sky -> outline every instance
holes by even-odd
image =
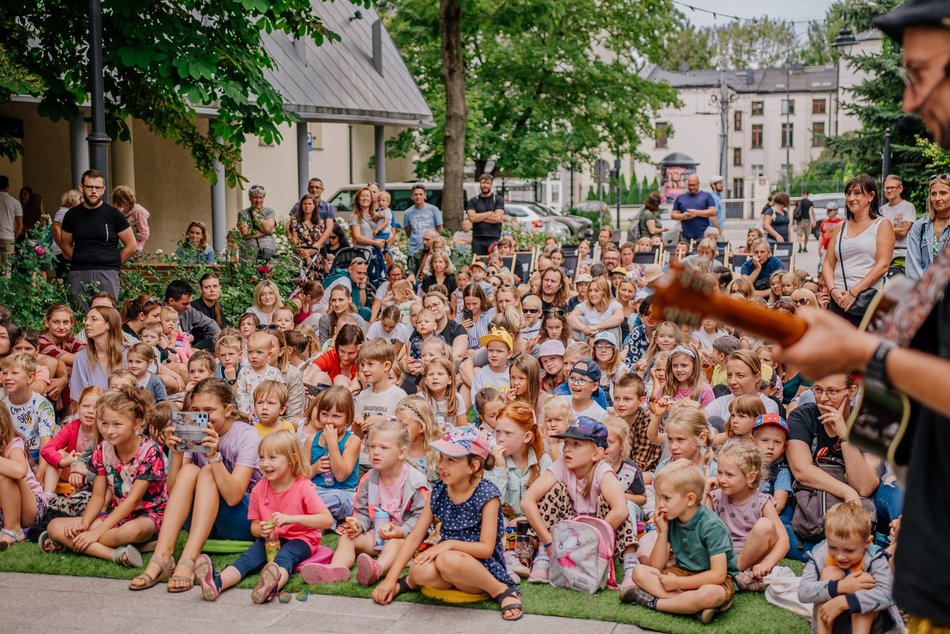
[[[822,20],[828,7],[832,4],[832,0],[798,0],[791,2],[784,0],[681,0],[683,4],[675,5],[686,17],[690,22],[697,26],[710,26],[716,24],[724,24],[729,21],[722,17],[714,18],[711,14],[700,11],[693,11],[682,5],[686,4],[711,11],[747,18],[763,17],[778,18],[789,20]],[[803,32],[807,25],[797,25],[796,29]]]

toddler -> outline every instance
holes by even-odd
[[[249,367],[240,373],[234,388],[234,400],[239,412],[252,412],[254,403],[253,398],[254,390],[265,381],[272,381],[283,382],[283,377],[279,369],[268,363],[272,349],[277,347],[276,339],[269,333],[265,331],[257,331],[248,338],[248,359]]]
[[[290,421],[281,418],[286,411],[289,397],[289,391],[283,383],[276,381],[269,380],[261,383],[254,391],[254,411],[255,415],[254,426],[262,440],[273,432],[281,429],[293,432],[297,429]]]
[[[142,388],[152,395],[153,401],[155,403],[167,400],[168,396],[163,382],[155,375],[149,369],[156,359],[153,347],[142,342],[132,345],[127,354],[127,368],[135,378],[138,387]]]

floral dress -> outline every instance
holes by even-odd
[[[123,462],[117,455],[113,446],[105,441],[101,442],[93,452],[90,469],[95,475],[106,477],[113,496],[109,511],[114,509],[125,500],[137,480],[145,480],[149,483],[143,498],[129,516],[120,521],[119,525],[140,517],[147,517],[154,523],[156,535],[160,529],[167,500],[166,472],[165,457],[160,447],[155,441],[143,437],[137,451],[129,461]],[[104,512],[101,517],[108,513]]]
[[[297,236],[299,242],[298,249],[314,249],[317,242],[325,230],[325,225],[323,219],[317,224],[307,225],[294,216],[290,221],[288,227],[288,234]],[[320,281],[324,275],[324,257],[321,251],[318,250],[313,254],[311,262],[308,268],[307,278],[316,281]]]
[[[504,520],[500,502],[501,496],[497,486],[483,478],[468,499],[459,504],[454,503],[448,494],[446,485],[441,481],[433,482],[430,504],[435,519],[441,522],[441,541],[455,540],[473,543],[480,540],[483,506],[494,497],[499,499],[497,514],[497,531],[495,547],[490,558],[480,561],[495,578],[507,586],[515,586],[505,567],[503,552],[503,541],[505,537]]]

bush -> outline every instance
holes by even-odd
[[[6,307],[10,312],[13,323],[43,332],[43,318],[48,307],[53,304],[67,302],[67,288],[64,280],[56,278],[53,272],[54,260],[51,253],[46,247],[34,240],[28,240],[16,244],[10,277],[0,282],[0,306]]]

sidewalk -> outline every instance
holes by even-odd
[[[243,632],[285,632],[318,631],[322,634],[352,634],[356,632],[424,634],[487,633],[550,634],[554,632],[582,632],[586,634],[641,634],[648,631],[633,626],[526,614],[519,622],[503,622],[499,612],[397,602],[383,608],[366,599],[313,595],[307,601],[257,606],[251,602],[249,590],[236,589],[225,592],[216,603],[204,603],[197,588],[183,595],[168,594],[162,585],[147,591],[130,592],[127,581],[97,578],[0,573],[0,594],[3,598],[3,632],[68,631],[191,633],[207,634],[216,631]]]

